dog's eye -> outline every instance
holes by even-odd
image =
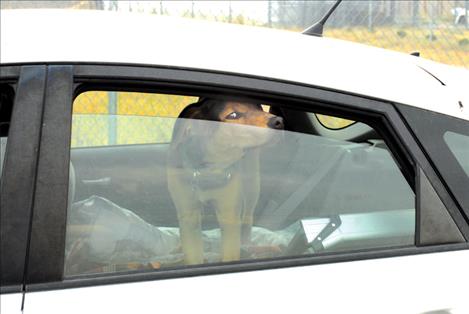
[[[241,117],[241,113],[237,112],[233,112],[229,114],[226,117],[226,119],[239,119]]]

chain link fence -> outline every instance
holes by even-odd
[[[78,147],[140,144],[153,143],[170,143],[173,128],[177,115],[188,105],[197,101],[198,97],[162,94],[127,92],[88,91],[78,95],[73,104],[71,147]]]
[[[387,1],[364,0],[360,1],[343,1],[327,23],[325,29],[325,36],[343,39],[407,53],[418,51],[422,57],[445,63],[469,68],[469,30],[467,16],[469,1],[430,1],[426,0],[406,1]],[[281,1],[272,3],[273,9],[277,16],[273,26],[287,29],[300,30],[306,28],[311,22],[319,19],[335,1]]]
[[[325,27],[325,36],[357,42],[407,53],[420,52],[422,57],[449,64],[469,68],[469,21],[468,16],[469,0],[399,0],[344,0],[330,18]],[[179,16],[225,22],[283,29],[299,32],[320,19],[335,2],[335,0],[311,1],[205,1],[122,1],[112,0],[103,2],[103,9],[110,10],[141,12],[162,15]]]
[[[330,18],[325,27],[325,36],[352,41],[407,53],[419,51],[422,57],[453,65],[469,68],[469,0],[344,0]],[[1,9],[28,8],[63,8],[109,10],[176,16],[283,29],[299,32],[320,19],[335,2],[334,0],[244,1],[137,1],[105,0],[81,1],[77,0],[59,1],[17,1],[1,0]]]

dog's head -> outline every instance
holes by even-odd
[[[183,110],[179,116],[179,118],[183,118],[207,120],[229,123],[247,125],[264,128],[279,129],[279,130],[284,128],[284,124],[282,118],[266,112],[262,109],[261,105],[250,103],[234,101],[222,101],[214,99],[204,99],[201,101],[190,105]]]
[[[249,103],[245,102],[221,100],[205,98],[198,102],[190,105],[183,110],[178,118],[201,120],[206,120],[220,122],[215,124],[199,123],[198,135],[207,136],[219,145],[226,146],[222,143],[229,141],[229,145],[242,147],[246,148],[259,146],[265,144],[270,140],[274,133],[265,129],[283,130],[284,123],[282,118],[264,111],[260,104]],[[237,125],[244,125],[245,127],[235,126]],[[194,129],[194,122],[192,124]]]
[[[196,159],[210,158],[209,154],[217,160],[238,159],[243,153],[247,149],[261,146],[270,142],[275,138],[275,130],[283,130],[284,126],[282,118],[264,111],[261,106],[257,104],[235,101],[225,101],[213,99],[205,99],[190,105],[183,110],[179,116],[174,129],[172,145],[183,144],[192,155],[200,153]],[[208,123],[204,121],[213,121],[216,123]]]

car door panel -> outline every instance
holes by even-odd
[[[0,295],[0,312],[3,313],[9,313],[16,314],[23,313],[22,310],[23,293],[14,293],[10,294],[4,294]]]
[[[469,250],[360,261],[227,274],[101,286],[29,293],[25,306],[25,314],[41,313],[46,308],[48,313],[63,313],[64,308],[69,313],[98,312],[127,313],[169,312],[176,313],[194,312],[205,313],[240,313],[245,312],[298,313],[310,310],[319,313],[381,313],[420,314],[437,312],[442,313],[466,313],[469,309],[466,296],[466,291],[455,285],[458,281],[462,284],[469,280],[469,274],[460,270],[465,268],[469,259]],[[452,265],[445,268],[441,265]]]

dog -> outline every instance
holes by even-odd
[[[275,130],[284,130],[284,123],[282,118],[264,111],[260,105],[244,102],[206,98],[188,106],[181,112],[175,124],[168,154],[167,178],[169,191],[177,211],[184,262],[188,265],[200,264],[204,262],[204,257],[201,224],[203,211],[209,208],[214,210],[221,230],[221,261],[226,262],[240,260],[241,246],[249,244],[253,219],[253,213],[259,197],[260,189],[259,162],[259,147],[273,141],[276,134]]]

